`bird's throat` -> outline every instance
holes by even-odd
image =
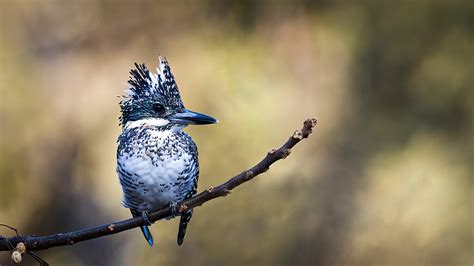
[[[134,128],[141,127],[145,125],[159,127],[168,125],[170,122],[169,120],[161,118],[143,118],[145,119],[140,119],[135,121],[131,121],[126,123],[125,128],[129,129]]]

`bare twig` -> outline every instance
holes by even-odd
[[[22,254],[26,252],[29,255],[35,260],[42,266],[47,266],[49,265],[45,260],[35,253],[31,251],[26,251],[26,247],[23,242],[18,242],[15,248],[12,244],[9,240],[9,239],[4,237],[0,235],[0,242],[3,241],[1,240],[6,241],[8,249],[12,254],[12,258],[10,262],[10,265],[12,265],[13,258],[14,256],[18,258],[19,256],[20,261],[17,263],[21,262],[21,260]],[[4,224],[0,224],[0,227],[5,227],[15,232],[16,236],[19,236],[18,231],[17,229],[8,225]]]
[[[15,232],[15,233],[18,237],[18,230],[15,228],[5,224],[0,224],[1,227],[5,227]],[[0,236],[1,238],[1,234]]]
[[[271,150],[261,161],[251,168],[238,174],[219,186],[209,188],[197,195],[181,202],[177,204],[176,210],[181,213],[199,206],[210,200],[228,195],[236,187],[252,179],[256,176],[267,171],[272,164],[279,160],[287,157],[290,153],[292,148],[303,139],[308,137],[312,132],[313,127],[317,124],[317,119],[308,119],[301,130],[296,130],[293,134],[280,148]],[[21,242],[25,244],[27,251],[42,250],[58,246],[71,245],[83,241],[117,233],[137,227],[145,224],[142,215],[129,219],[76,231],[45,236],[25,235],[18,235],[13,237],[0,239],[0,251],[6,251],[10,250],[10,245],[14,246]],[[149,214],[149,217],[152,222],[169,217],[173,214],[170,207],[166,207]]]

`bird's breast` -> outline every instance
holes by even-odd
[[[120,180],[124,191],[124,205],[128,208],[153,210],[168,205],[170,202],[182,200],[193,187],[193,179],[197,177],[197,152],[194,142],[184,133],[176,133],[169,131],[156,131],[152,130],[144,133],[129,133],[128,137],[119,138],[119,147],[117,161]]]

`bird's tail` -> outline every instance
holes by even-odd
[[[140,228],[142,232],[150,247],[153,246],[153,237],[147,225],[144,225],[140,227]],[[139,211],[133,210],[131,208],[130,212],[131,211],[133,217],[140,216],[141,216],[141,213]]]
[[[149,230],[148,226],[144,225],[140,227],[141,230],[150,247],[153,246],[153,237],[150,231]]]
[[[192,217],[192,211],[193,210],[189,211],[185,214],[182,214],[180,220],[179,228],[177,238],[177,243],[179,246],[183,243],[186,232],[186,229],[188,224]]]

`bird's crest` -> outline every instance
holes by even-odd
[[[184,108],[179,92],[178,87],[175,80],[168,63],[165,57],[159,56],[159,64],[156,74],[149,71],[145,64],[139,64],[135,63],[135,69],[130,70],[130,78],[128,81],[129,86],[124,95],[122,95],[120,103],[122,114],[120,118],[120,122],[123,126],[127,119],[126,115],[132,108],[132,106],[141,102],[148,100],[153,100],[158,101],[165,105],[165,106],[177,108]]]

